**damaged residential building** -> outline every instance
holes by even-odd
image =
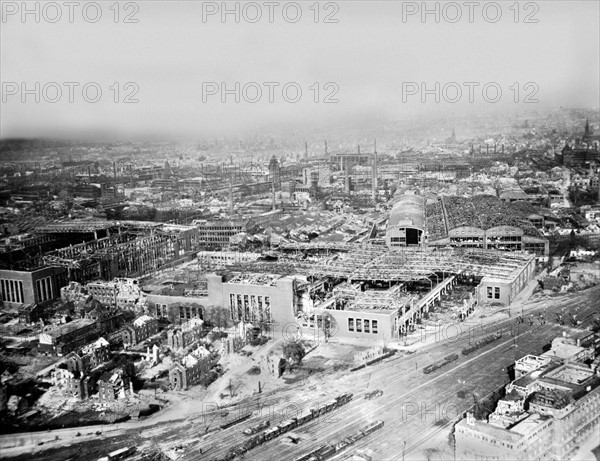
[[[81,374],[86,374],[91,370],[109,361],[110,357],[110,346],[107,340],[101,337],[97,340],[85,346],[76,352],[74,351],[65,356],[64,364],[65,362],[68,370],[72,372],[77,372]]]
[[[59,366],[51,372],[51,378],[52,384],[57,391],[62,395],[69,398],[73,397],[80,400],[85,400],[91,397],[92,392],[91,388],[90,377],[81,374]]]
[[[114,306],[122,310],[137,311],[142,311],[145,303],[145,295],[141,289],[137,279],[125,278],[116,278],[111,282],[99,281],[91,282],[86,285],[87,290],[91,294],[93,298],[105,305],[110,306]]]
[[[202,330],[203,321],[199,319],[192,319],[179,326],[171,328],[167,331],[167,345],[173,350],[180,350],[185,349],[194,344],[194,343],[202,338],[203,328]]]
[[[107,313],[103,312],[100,318],[93,319],[89,318],[78,319],[61,325],[51,325],[44,327],[43,331],[39,334],[39,342],[38,347],[39,351],[48,354],[55,354],[59,356],[63,356],[88,344],[120,326],[122,322],[122,318],[121,314]]]
[[[121,369],[116,369],[105,373],[99,378],[97,383],[98,393],[99,402],[111,402],[133,394],[133,383],[125,375]]]
[[[109,344],[104,338],[100,338],[76,352],[74,351],[65,356],[64,363],[55,368],[51,374],[52,383],[61,394],[68,397],[74,397],[81,400],[87,399],[91,396],[93,383],[90,380],[89,372],[110,360],[110,353]]]
[[[172,389],[177,390],[186,390],[190,387],[199,384],[202,375],[210,371],[212,367],[212,363],[210,355],[199,357],[192,354],[188,354],[182,359],[174,363],[169,371],[169,377]]]
[[[158,333],[159,328],[157,319],[146,315],[141,315],[134,320],[131,325],[126,325],[122,331],[122,338],[124,347],[135,346]]]

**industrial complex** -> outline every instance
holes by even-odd
[[[17,453],[29,444],[20,434],[37,432],[35,450],[42,455],[55,446],[47,431],[74,447],[90,442],[90,453],[108,454],[98,441],[110,440],[131,459],[273,459],[281,449],[281,459],[419,459],[433,449],[440,459],[578,459],[598,431],[600,314],[597,309],[600,214],[597,202],[598,157],[588,155],[575,167],[567,139],[560,158],[555,149],[529,148],[518,141],[519,129],[513,138],[499,138],[493,145],[476,137],[400,148],[383,143],[332,150],[331,143],[305,143],[299,152],[285,156],[266,151],[261,157],[218,162],[214,157],[158,154],[153,164],[124,148],[118,160],[105,161],[92,148],[79,160],[48,160],[48,164],[13,161],[4,165],[3,231],[0,266],[2,358],[0,408],[5,437],[1,447]],[[404,420],[423,407],[418,395],[431,395],[431,403],[452,405],[453,414],[430,423],[426,415],[410,425]],[[135,440],[135,452],[110,429],[119,425]],[[148,423],[167,438],[158,443],[145,435]],[[598,148],[592,125],[585,138],[590,152]],[[399,425],[415,442],[391,438]],[[258,402],[263,396],[273,401],[267,416]],[[188,433],[190,420],[201,427],[202,437]],[[339,426],[325,424],[331,415],[341,418]],[[201,152],[223,152],[224,145],[215,145]],[[419,159],[424,152],[437,152],[426,162]],[[538,167],[535,180],[527,173]],[[109,429],[88,429],[99,424]]]

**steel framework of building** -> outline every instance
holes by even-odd
[[[333,257],[311,260],[306,259],[300,260],[284,257],[273,263],[263,261],[239,265],[234,268],[247,272],[279,273],[288,275],[293,274],[304,274],[318,278],[330,277],[352,281],[380,281],[385,282],[418,281],[433,278],[439,273],[468,273],[478,276],[486,276],[510,281],[515,275],[532,257],[530,253],[514,252],[500,252],[492,250],[467,250],[458,248],[440,249],[412,249],[390,250],[377,246],[362,246],[345,244],[337,248],[344,248]],[[294,248],[312,250],[318,246],[309,244],[295,244]],[[333,246],[326,248],[330,251]]]

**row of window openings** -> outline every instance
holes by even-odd
[[[180,306],[179,309],[180,313],[180,317],[181,319],[185,319],[200,318],[201,316],[201,308],[191,307],[186,307]]]
[[[511,244],[517,246],[522,244],[521,237],[502,237],[500,238],[488,238],[486,241],[488,245],[495,244]],[[452,237],[450,239],[451,243],[474,243],[483,244],[483,238],[471,237]]]
[[[7,302],[11,302],[24,303],[23,281],[1,279],[2,296],[2,300]]]
[[[206,226],[201,230],[208,231],[224,231],[241,232],[242,228],[241,227],[233,226],[234,227],[230,226],[225,227],[221,226]]]
[[[495,299],[500,299],[500,287],[487,287],[487,298],[490,299],[494,298]]]
[[[242,318],[247,321],[258,320],[251,318],[252,313],[263,312],[265,317],[263,320],[269,321],[271,320],[270,307],[270,296],[252,295],[230,294],[230,302],[231,320],[242,320]]]
[[[348,330],[352,332],[356,331],[357,332],[362,332],[367,333],[378,334],[378,320],[360,319],[348,318]]]

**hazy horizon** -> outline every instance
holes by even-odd
[[[21,20],[20,14],[3,15],[0,36],[0,73],[3,89],[0,119],[0,138],[93,137],[191,139],[267,130],[322,129],[339,126],[361,126],[395,120],[492,114],[516,114],[534,110],[546,111],[566,107],[597,109],[600,105],[599,27],[600,3],[585,1],[536,1],[535,23],[523,22],[529,11],[520,10],[519,22],[515,22],[508,3],[502,2],[502,19],[492,24],[476,13],[472,24],[464,17],[454,24],[444,20],[422,22],[417,14],[402,19],[402,2],[331,2],[340,9],[332,16],[338,23],[322,23],[325,16],[335,10],[322,2],[319,23],[315,23],[309,3],[301,3],[303,18],[296,23],[286,22],[277,12],[271,25],[264,15],[258,23],[221,21],[218,14],[202,18],[202,2],[136,2],[135,23],[122,23],[128,11],[120,11],[119,23],[115,23],[107,4],[103,4],[102,20],[91,24],[75,14],[73,24],[65,18],[66,6],[59,22]],[[455,82],[465,91],[457,104],[442,100],[436,104],[431,95],[424,104],[417,93],[403,102],[403,82],[425,83],[431,88]],[[260,102],[234,101],[231,95],[224,104],[219,94],[206,96],[203,103],[202,84],[207,82],[226,83],[228,88],[254,82],[264,90]],[[43,96],[38,104],[30,94],[24,103],[13,85],[25,82],[29,89],[55,82],[64,90],[58,102],[50,103]],[[298,103],[285,102],[278,89],[292,81],[304,91]],[[84,101],[80,88],[91,81],[102,89],[102,96],[96,104]],[[502,88],[502,96],[496,104],[484,101],[480,89],[488,82]],[[474,103],[468,102],[465,81],[477,84]],[[276,82],[275,101],[270,104],[264,82]],[[74,102],[68,102],[66,82],[80,84],[74,91]],[[123,99],[134,90],[138,103],[123,103]],[[318,104],[314,102],[314,82],[319,84]],[[339,99],[338,103],[323,103],[326,95]],[[114,83],[118,83],[118,102],[114,103]],[[524,103],[525,96],[530,95],[539,102]],[[516,82],[519,89],[519,102],[514,102]],[[56,94],[50,86],[49,99]]]

